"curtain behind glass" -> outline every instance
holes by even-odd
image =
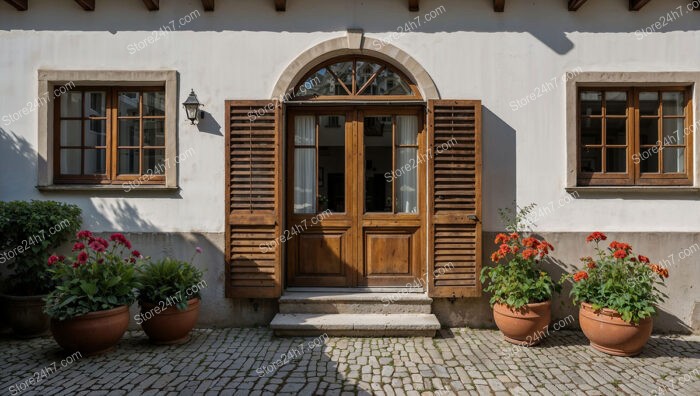
[[[316,213],[316,189],[315,178],[316,180],[315,148],[295,148],[294,161],[294,213]],[[315,116],[297,116],[295,119],[295,145],[300,146],[308,145],[311,146],[315,145]]]
[[[396,209],[398,213],[417,213],[417,183],[418,179],[417,158],[417,153],[418,149],[414,147],[397,147],[395,187],[396,195]],[[417,145],[418,121],[416,116],[396,116],[397,145]]]

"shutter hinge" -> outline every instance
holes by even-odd
[[[468,219],[473,221],[478,222],[479,220],[478,216],[473,214],[471,214],[467,216]]]
[[[452,296],[448,298],[448,302],[449,300],[451,304],[454,304],[456,302],[457,298],[454,292],[452,292]]]

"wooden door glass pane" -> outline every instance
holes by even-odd
[[[625,173],[627,170],[627,159],[626,148],[606,148],[606,172],[611,173]]]
[[[118,116],[140,116],[139,103],[139,92],[120,92],[118,96]]]
[[[685,148],[668,147],[663,149],[663,173],[685,173]]]
[[[418,213],[418,166],[417,161],[418,145],[418,117],[413,115],[411,116],[396,116],[396,130],[397,140],[396,161],[394,173],[395,189],[395,208],[397,213]]]
[[[581,147],[581,171],[587,173],[593,173],[602,171],[602,157],[601,148],[591,148]]]
[[[324,115],[319,117],[318,134],[318,168],[319,212],[329,209],[333,212],[345,212],[345,137],[345,115]]]
[[[665,116],[670,115],[683,115],[685,105],[684,100],[684,96],[683,92],[677,91],[670,92],[662,92],[662,100],[663,104],[662,111]]]
[[[580,94],[580,107],[581,115],[585,116],[598,115],[602,115],[602,93],[599,91],[582,91]]]
[[[84,174],[91,175],[106,174],[106,149],[86,149],[84,152]]]
[[[365,212],[393,212],[392,192],[393,182],[392,172],[393,166],[393,143],[392,116],[369,116],[364,118],[364,127],[365,189]]]
[[[316,179],[316,117],[312,115],[307,116],[296,116],[294,122],[295,127],[294,134],[295,147],[294,154],[294,213],[305,214],[309,214],[316,213],[316,207],[317,199],[316,188],[317,184]]]
[[[60,106],[60,117],[81,117],[82,115],[81,111],[82,103],[82,91],[70,91],[61,95]]]
[[[627,93],[624,91],[605,91],[605,99],[606,115],[626,115],[627,105]]]

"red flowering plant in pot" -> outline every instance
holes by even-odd
[[[79,351],[84,355],[96,354],[113,349],[126,331],[129,321],[129,306],[136,301],[138,284],[137,267],[142,258],[138,251],[132,251],[131,242],[120,233],[111,234],[110,241],[94,235],[89,230],[79,231],[73,247],[73,256],[69,258],[53,255],[48,260],[49,269],[57,286],[46,298],[46,312],[51,318],[51,332],[58,344],[69,352]]]
[[[497,265],[483,268],[480,280],[487,285],[484,290],[491,293],[490,303],[493,307],[494,321],[503,334],[506,341],[519,345],[528,346],[536,345],[542,340],[551,319],[551,298],[554,292],[559,290],[559,285],[552,280],[549,274],[540,268],[540,264],[555,248],[549,243],[531,236],[524,236],[521,232],[502,233],[497,235],[494,242],[499,245],[499,249],[491,255],[491,260]],[[508,229],[518,229],[509,225]]]
[[[633,254],[631,245],[623,242],[613,241],[605,249],[600,246],[601,242],[607,240],[607,236],[600,232],[594,232],[586,238],[587,243],[595,243],[596,257],[582,257],[586,268],[573,274],[565,275],[562,280],[572,279],[573,283],[571,294],[575,305],[580,305],[579,318],[582,330],[589,340],[592,347],[608,354],[620,356],[633,356],[639,354],[651,335],[653,322],[652,318],[656,311],[655,306],[667,296],[657,287],[663,285],[664,279],[669,276],[668,270],[656,264],[652,264],[646,256]]]

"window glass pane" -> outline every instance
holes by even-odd
[[[295,116],[295,145],[315,145],[315,116]]]
[[[684,115],[684,96],[683,92],[662,92],[662,110],[664,115]]]
[[[615,172],[626,172],[626,164],[627,160],[625,148],[607,148],[606,151],[606,172],[610,173]]]
[[[627,93],[623,91],[605,91],[606,107],[606,115],[625,115],[627,108]]]
[[[85,102],[84,117],[106,117],[106,92],[100,91],[89,91],[85,93]]]
[[[659,139],[658,134],[658,118],[642,118],[639,120],[640,140],[640,144],[645,145],[656,145]]]
[[[626,118],[606,118],[606,144],[611,145],[625,145],[627,132],[626,130],[627,122]]]
[[[164,162],[164,149],[143,149],[143,162],[142,167],[144,174],[153,175],[163,174],[165,169]]]
[[[139,92],[119,92],[118,99],[118,116],[139,116]]]
[[[80,120],[62,120],[60,123],[61,132],[60,130],[60,142],[61,146],[81,146],[82,142],[81,137],[82,131],[81,127],[82,123]]]
[[[663,173],[685,173],[685,148],[665,148],[663,151]]]
[[[602,115],[602,93],[597,91],[582,91],[580,94],[580,105],[581,115]]]
[[[684,118],[664,118],[663,121],[663,141],[662,141],[664,145],[685,145]]]
[[[165,96],[164,92],[160,91],[158,92],[143,92],[143,106],[144,116],[165,116]]]
[[[418,125],[418,120],[417,116],[410,115],[412,116],[396,116],[397,144],[402,145],[417,145]]]
[[[378,64],[365,61],[356,61],[356,82],[358,91],[369,79],[373,74],[379,70],[381,66]]]
[[[325,67],[315,73],[302,84],[300,86],[297,95],[302,96],[317,96],[340,95],[349,95]]]
[[[602,156],[600,148],[581,148],[581,171],[587,173],[602,172]]]
[[[412,94],[410,86],[396,73],[388,69],[384,69],[371,83],[369,87],[362,92],[361,95],[408,95]]]
[[[69,91],[61,95],[61,99],[60,105],[61,109],[60,113],[61,117],[81,117],[82,96],[82,92],[78,91]]]
[[[585,145],[597,145],[601,144],[602,140],[602,118],[583,118],[581,121],[581,143]]]
[[[315,148],[296,148],[294,158],[294,213],[316,213],[316,173]]]
[[[319,142],[318,161],[319,165],[318,174],[319,206],[319,213],[328,209],[334,212],[345,212],[345,117],[341,115],[327,115],[319,117]]]
[[[164,125],[164,119],[143,119],[143,146],[165,146]]]
[[[648,147],[643,149],[642,147],[639,159],[640,163],[640,171],[643,173],[658,173],[659,169],[659,164],[658,147]]]
[[[373,116],[364,118],[364,141],[365,163],[365,212],[392,212],[392,185],[393,181],[392,168],[393,149],[392,138],[392,118],[388,116]]]
[[[139,149],[118,149],[118,174],[139,174]]]
[[[343,83],[344,83],[348,90],[352,91],[352,68],[353,64],[352,60],[347,62],[342,62],[334,64],[329,67]]]
[[[139,119],[120,119],[119,121],[118,140],[119,146],[139,146],[140,136]]]
[[[106,146],[106,120],[85,120],[85,146]]]
[[[394,179],[396,183],[396,211],[399,213],[418,213],[417,196],[417,183],[418,179],[417,154],[417,148],[397,148],[396,169],[394,173]]]
[[[640,92],[639,97],[639,109],[641,115],[658,115],[658,92]]]
[[[81,175],[81,149],[60,149],[60,173],[63,175]]]
[[[86,149],[84,152],[85,156],[84,165],[84,174],[88,175],[101,174],[106,174],[106,149]]]

